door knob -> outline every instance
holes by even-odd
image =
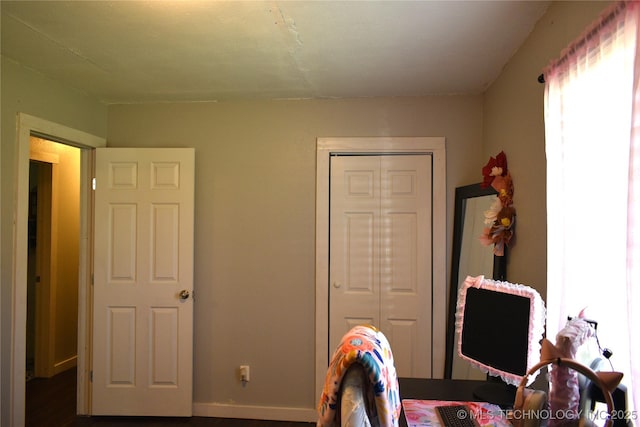
[[[333,285],[334,289],[335,287],[336,289],[341,287],[341,283],[339,282],[334,282]]]
[[[183,290],[179,292],[179,297],[181,300],[185,300],[189,298],[190,294],[191,293],[187,290]]]

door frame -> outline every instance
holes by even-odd
[[[80,242],[78,326],[78,363],[77,414],[90,414],[89,378],[90,358],[90,274],[92,217],[91,206],[92,198],[90,180],[93,169],[93,148],[106,146],[106,139],[56,123],[23,113],[18,113],[17,134],[18,155],[16,161],[16,187],[14,209],[14,248],[12,292],[12,338],[10,400],[10,427],[23,427],[25,420],[25,383],[27,287],[28,231],[29,152],[30,148],[30,139],[32,135],[81,148],[80,175]]]
[[[316,149],[316,227],[315,284],[315,399],[319,401],[329,362],[329,230],[330,204],[330,156],[337,154],[431,154],[433,158],[433,248],[446,248],[446,161],[444,137],[357,137],[335,138],[317,138]],[[444,373],[444,354],[446,329],[446,250],[433,250],[433,296],[432,300],[433,336],[433,348],[442,349],[442,354],[432,354],[432,372],[437,373],[434,377],[442,378]]]

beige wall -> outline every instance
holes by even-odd
[[[530,285],[539,290],[546,300],[546,166],[544,128],[544,85],[537,82],[537,78],[549,61],[559,57],[561,50],[581,34],[585,27],[596,18],[609,2],[592,1],[582,2],[553,2],[548,11],[541,19],[528,39],[508,64],[501,75],[485,94],[483,148],[484,162],[504,149],[507,156],[515,187],[514,204],[517,213],[516,232],[517,240],[510,253],[508,268],[508,280]]]
[[[78,301],[78,285],[80,230],[80,149],[73,147],[57,144],[57,149],[60,156],[60,163],[58,167],[58,187],[56,191],[58,214],[57,242],[58,258],[55,321],[55,339],[54,362],[59,370],[68,368],[75,365],[74,359],[77,355]]]
[[[316,138],[330,136],[446,136],[449,217],[453,206],[453,191],[456,186],[479,181],[481,148],[481,96],[285,101],[253,101],[210,103],[110,106],[109,111],[108,146],[190,146],[196,149],[195,278],[195,402],[314,408],[314,296]],[[243,389],[235,373],[240,364],[251,365],[251,383]],[[451,257],[448,246],[439,249]]]

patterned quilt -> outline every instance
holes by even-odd
[[[341,383],[347,369],[354,363],[360,363],[364,368],[372,387],[377,415],[377,421],[371,423],[383,427],[397,427],[401,409],[398,383],[391,348],[384,334],[373,326],[363,325],[353,328],[343,336],[340,344],[332,356],[318,408],[318,427],[332,427],[337,426],[337,410],[339,406],[339,397]]]

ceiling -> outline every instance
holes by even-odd
[[[497,77],[549,6],[547,1],[392,1],[325,0],[287,1],[130,1],[2,1],[2,55],[108,103],[134,103],[244,99],[332,98],[482,93]]]

